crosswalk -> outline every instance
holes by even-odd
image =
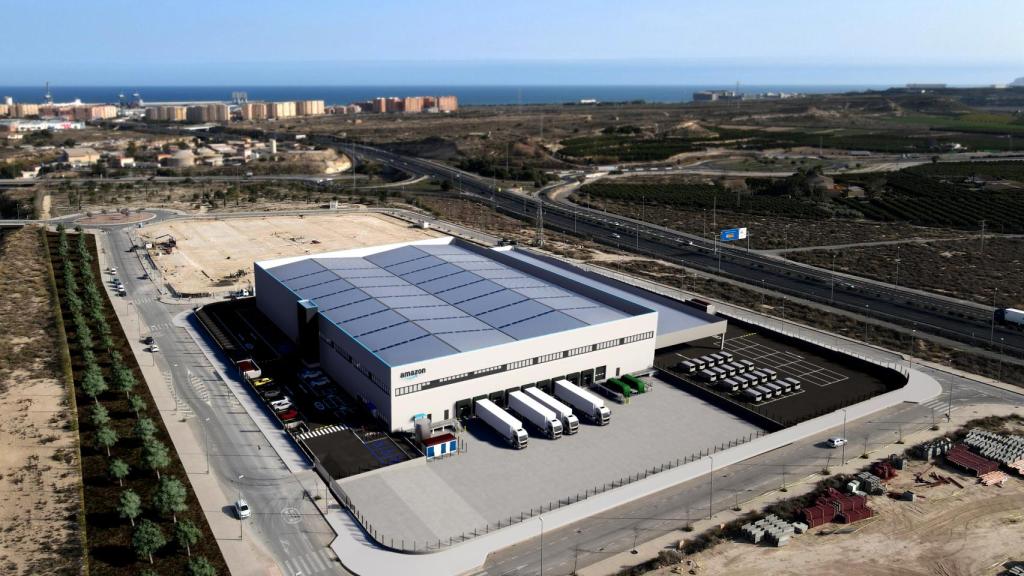
[[[294,556],[287,558],[283,561],[285,569],[285,574],[289,576],[308,576],[312,574],[329,573],[336,573],[335,561],[330,552],[326,549],[321,549],[315,552],[311,552],[300,556]]]
[[[342,425],[331,425],[329,426],[324,426],[296,436],[297,439],[302,440],[308,439],[346,430],[347,428]]]
[[[949,408],[949,403],[947,398],[942,397],[938,397],[922,404],[922,406],[935,411],[936,414],[945,414]],[[952,411],[956,411],[958,407],[955,403],[952,407]]]

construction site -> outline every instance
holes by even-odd
[[[974,426],[985,421],[968,422],[964,429],[912,445],[903,452],[865,461],[860,471],[829,477],[803,496],[767,506],[755,519],[737,520],[724,528],[726,539],[701,552],[685,556],[647,574],[730,574],[735,573],[802,574],[812,569],[823,574],[1018,575],[1021,570],[1020,524],[1024,519],[1024,444],[1019,417],[1009,416],[1010,425],[999,432]],[[678,546],[684,550],[696,539],[683,539]]]
[[[233,217],[202,219],[172,220],[149,225],[138,230],[138,235],[166,283],[179,294],[219,293],[252,287],[252,262],[263,259],[303,255],[311,253],[430,238],[439,235],[428,229],[416,228],[407,222],[378,213],[339,213],[311,216]]]

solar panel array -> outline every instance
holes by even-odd
[[[625,318],[624,313],[457,245],[446,244],[406,246],[362,257],[315,257],[272,268],[270,274],[300,297],[315,302],[321,313],[389,364],[395,366]]]

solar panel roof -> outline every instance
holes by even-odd
[[[457,244],[408,245],[360,257],[314,257],[268,268],[269,273],[299,296],[315,303],[323,315],[390,365],[395,366],[626,318],[628,314]]]

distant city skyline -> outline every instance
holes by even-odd
[[[752,84],[902,84],[910,82],[943,82],[955,85],[1006,83],[1024,74],[1024,37],[1017,28],[1024,19],[1024,4],[1011,0],[978,0],[968,3],[945,0],[870,1],[842,4],[804,0],[721,0],[713,3],[646,0],[624,4],[599,0],[523,1],[507,5],[451,0],[440,9],[408,0],[366,4],[312,0],[286,5],[266,0],[211,2],[181,0],[149,11],[128,0],[95,0],[86,11],[70,0],[50,0],[46,10],[28,9],[12,0],[0,0],[0,11],[18,14],[18,25],[7,28],[0,54],[0,81],[5,85],[36,85],[48,80],[65,85],[478,85],[617,85],[640,84],[693,85],[741,82]]]

